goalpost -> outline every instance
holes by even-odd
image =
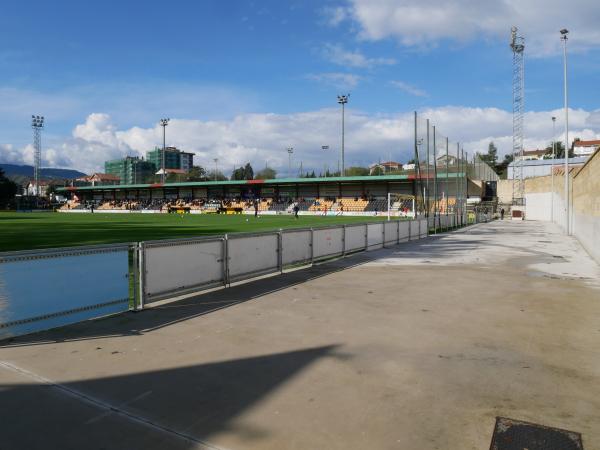
[[[389,221],[391,217],[409,217],[416,218],[416,206],[415,195],[399,194],[388,193],[387,200],[387,216]]]

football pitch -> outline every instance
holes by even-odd
[[[297,219],[290,215],[264,215],[256,218],[252,215],[234,215],[127,214],[101,213],[88,214],[62,213],[20,213],[2,212],[0,216],[0,251],[9,251],[115,243],[225,234],[227,233],[267,231],[289,228],[312,227],[386,220],[385,216],[376,217],[322,216],[301,216]]]

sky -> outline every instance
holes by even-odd
[[[341,114],[336,95],[350,93],[346,111],[346,165],[367,165],[380,160],[408,161],[414,150],[414,110],[420,121],[429,118],[440,134],[470,153],[485,152],[492,139],[504,155],[512,148],[512,54],[508,45],[511,25],[516,25],[525,38],[525,149],[545,147],[553,140],[551,116],[556,116],[557,138],[564,138],[563,85],[563,57],[559,29],[568,28],[570,137],[600,138],[600,27],[600,8],[594,0],[444,0],[198,1],[108,0],[97,2],[32,0],[27,2],[5,2],[0,21],[0,163],[32,164],[33,160],[31,114],[44,115],[43,166],[73,168],[89,173],[103,170],[104,160],[141,154],[163,144],[159,118],[169,117],[166,143],[196,153],[195,163],[211,168],[215,157],[225,173],[249,161],[255,168],[274,166],[282,176],[288,174],[288,147],[293,147],[292,173],[302,162],[304,169],[336,168],[341,142]]]

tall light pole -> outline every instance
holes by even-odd
[[[345,95],[338,95],[338,102],[342,107],[342,130],[341,151],[341,176],[345,176],[345,105],[348,101],[350,94]]]
[[[293,147],[289,147],[285,150],[287,150],[289,162],[288,167],[288,177],[292,178],[291,177],[292,173],[291,167],[292,155],[294,151]]]
[[[555,127],[556,121],[556,117],[553,116],[552,119],[553,130],[552,139],[552,152],[551,175],[551,221],[554,221],[553,207],[554,203],[554,161],[556,157],[556,131]]]
[[[327,177],[328,168],[327,165],[325,165],[324,170],[324,176]],[[324,151],[329,149],[329,147],[328,145],[325,145],[321,146],[321,149],[324,150]]]
[[[44,126],[44,117],[37,115],[32,115],[32,121],[31,125],[33,130],[34,148],[34,194],[36,197],[40,195],[39,188],[39,180],[41,173],[41,132]]]
[[[423,196],[422,199],[423,214],[425,214],[426,206],[425,208],[426,200],[426,189],[422,182],[422,175],[423,174],[419,173],[419,177],[421,185],[422,193]],[[417,155],[421,155],[420,150],[421,152],[421,147],[423,143],[423,138],[418,138],[416,142],[417,146]],[[416,165],[415,167],[415,175],[416,173]]]
[[[565,172],[564,176],[565,184],[564,188],[566,212],[565,216],[566,224],[565,230],[567,235],[570,235],[569,202],[569,163],[568,159],[569,149],[569,134],[568,111],[568,95],[567,72],[567,43],[569,30],[563,28],[560,32],[563,43],[564,67],[564,99],[565,121],[565,153],[564,166]]]
[[[218,167],[218,158],[214,158],[213,160],[215,164],[214,180],[215,182],[217,181]]]
[[[165,183],[166,175],[165,159],[166,147],[166,128],[170,120],[169,118],[164,118],[160,120],[160,124],[163,128],[163,145],[161,163],[161,181],[163,184]]]

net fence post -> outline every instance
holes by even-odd
[[[229,283],[229,260],[228,249],[229,251],[228,244],[228,236],[226,233],[223,238],[223,274],[223,283],[226,288]]]
[[[342,226],[342,256],[345,256],[346,254],[346,226],[344,223]]]
[[[278,255],[278,267],[281,274],[283,273],[283,234],[282,229],[279,229],[279,232],[277,233],[278,239],[278,245],[277,249]]]
[[[135,244],[134,256],[135,276],[134,280],[135,288],[134,288],[136,300],[134,306],[134,310],[139,311],[143,310],[146,298],[145,287],[146,268],[145,265],[145,247],[143,242]]]
[[[312,266],[314,263],[314,230],[311,226],[310,231],[310,247],[311,251],[310,260]]]

